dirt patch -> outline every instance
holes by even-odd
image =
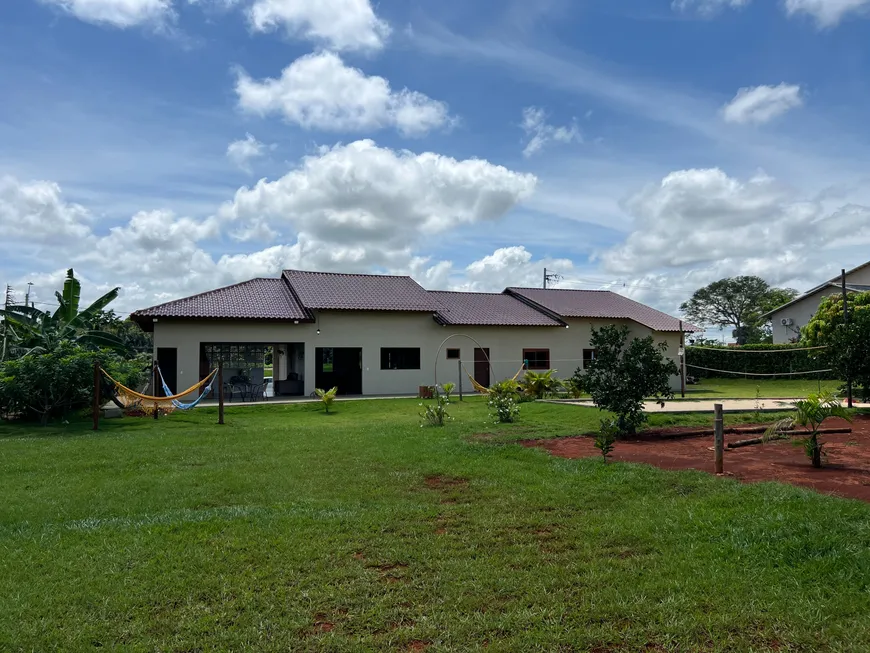
[[[870,416],[856,416],[851,433],[827,434],[821,437],[827,454],[826,464],[820,469],[812,468],[801,447],[793,444],[793,440],[776,441],[733,449],[726,449],[724,456],[724,472],[744,482],[776,481],[810,488],[821,492],[870,502]],[[682,429],[673,428],[653,433],[645,433],[635,438],[618,442],[611,457],[615,461],[651,464],[664,469],[681,470],[693,469],[713,473],[713,438],[709,436],[676,438]],[[567,458],[600,457],[600,453],[594,446],[592,437],[575,437],[523,442],[524,446],[544,448],[554,455]],[[846,427],[851,425],[842,420],[828,420],[824,427]],[[747,438],[743,433],[725,435],[726,443]]]
[[[408,645],[405,651],[411,652],[424,651],[428,649],[430,645],[428,642],[421,640],[412,640]]]
[[[447,490],[461,488],[467,486],[469,482],[468,478],[458,477],[454,477],[438,475],[430,475],[425,478],[424,482],[427,488],[435,490]]]
[[[328,619],[327,615],[319,613],[314,616],[314,631],[320,633],[328,633],[335,629],[335,623],[334,623]]]

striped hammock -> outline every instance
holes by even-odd
[[[153,396],[140,393],[125,386],[115,379],[101,367],[101,371],[114,386],[120,403],[130,410],[138,409],[150,415],[157,411],[167,414],[180,407],[175,403],[183,397],[199,390],[212,381],[215,377],[217,370],[212,371],[206,378],[182,392],[164,397]],[[164,386],[165,391],[169,389]]]

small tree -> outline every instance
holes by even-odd
[[[594,445],[601,453],[605,463],[608,457],[613,451],[619,432],[619,427],[614,419],[606,418],[601,421],[600,429],[594,441]]]
[[[791,430],[796,426],[808,428],[810,433],[803,441],[806,454],[811,461],[813,467],[818,468],[822,467],[823,443],[818,440],[820,426],[827,418],[838,417],[851,421],[849,414],[836,397],[826,391],[825,393],[809,395],[806,400],[799,400],[795,402],[795,412],[794,416],[779,421],[769,428],[765,435],[767,437]]]
[[[325,390],[318,388],[315,389],[315,394],[321,401],[327,414],[330,412],[330,409],[334,402],[337,394],[338,388],[334,387],[329,390]]]
[[[456,386],[456,384],[448,382],[441,385],[441,390],[448,401]],[[436,393],[438,392],[438,388],[436,386]]]
[[[620,434],[633,433],[647,418],[643,411],[644,399],[652,398],[663,406],[665,400],[673,398],[670,382],[671,378],[679,373],[676,363],[664,355],[667,349],[666,343],[656,343],[652,337],[629,339],[629,330],[625,326],[610,325],[597,329],[592,329],[591,345],[596,351],[596,357],[583,378],[583,385],[598,409],[611,411],[617,415],[617,424]]]
[[[499,423],[510,423],[515,422],[519,414],[519,393],[518,395],[519,386],[517,382],[512,380],[506,380],[493,384],[489,390],[489,395],[488,405],[494,412],[490,415]]]

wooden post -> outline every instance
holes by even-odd
[[[719,475],[723,474],[724,431],[723,414],[723,404],[714,404],[714,429],[715,473]]]
[[[463,402],[463,396],[462,373],[462,365],[461,359],[457,361],[458,375],[458,390],[459,400]]]
[[[843,304],[843,313],[844,325],[848,325],[849,320],[846,283],[846,269],[841,269],[841,281]],[[851,352],[848,352],[846,371],[847,397],[847,404],[848,408],[853,408],[852,383],[850,367],[851,359],[850,361]]]
[[[685,342],[682,319],[679,321],[680,339],[679,352],[681,353],[680,358],[681,393],[681,397],[685,399],[686,381],[686,357]]]
[[[223,425],[224,423],[224,395],[223,372],[223,364],[220,360],[218,367],[218,378],[217,380],[219,388],[219,393],[218,395],[219,399],[218,424]],[[273,384],[274,382],[274,374],[273,376]]]
[[[152,385],[155,397],[159,397],[158,390],[159,385],[158,382],[158,362],[155,360],[153,364],[152,373],[153,380],[152,381]],[[155,421],[159,418],[159,405],[155,400],[154,405],[154,413],[153,417]]]
[[[93,430],[95,431],[99,430],[99,426],[101,394],[101,377],[99,361],[95,360],[93,369],[94,377],[94,388],[93,411]]]

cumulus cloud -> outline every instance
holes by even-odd
[[[263,32],[283,28],[290,37],[304,39],[325,45],[334,50],[377,50],[382,48],[391,30],[387,23],[376,16],[369,0],[256,0],[249,10],[248,15],[252,30]]]
[[[74,242],[88,238],[91,233],[91,218],[87,210],[81,205],[65,202],[62,197],[61,188],[55,183],[43,181],[22,182],[11,176],[0,177],[0,231],[8,243],[17,238],[27,239],[40,244],[60,244],[70,241]]]
[[[750,4],[751,0],[672,0],[672,8],[677,11],[686,12],[696,12],[700,15],[705,16],[711,16],[726,8],[738,9],[746,6]]]
[[[313,243],[329,242],[334,250],[350,258],[363,251],[402,252],[406,254],[419,239],[465,225],[496,220],[533,192],[537,181],[533,175],[517,173],[480,159],[458,160],[429,152],[421,154],[379,147],[370,139],[322,150],[318,155],[306,157],[298,168],[274,181],[261,180],[253,187],[240,189],[232,200],[219,209],[219,217],[244,231],[261,229],[263,225],[280,233],[289,228]]]
[[[150,24],[158,25],[174,18],[173,4],[172,0],[38,0],[44,4],[54,6],[83,21],[95,24],[110,25],[119,28],[127,28],[139,25]]]
[[[582,137],[576,125],[556,127],[547,123],[546,118],[546,113],[542,108],[528,107],[523,110],[522,127],[529,139],[523,151],[523,156],[528,157],[539,152],[550,142],[568,143],[573,142],[582,142]]]
[[[850,13],[866,15],[870,9],[870,0],[785,0],[785,9],[790,16],[802,14],[806,14],[815,19],[820,28],[830,28],[836,26]]]
[[[764,124],[792,109],[802,106],[803,100],[800,86],[782,83],[777,86],[769,86],[765,85],[741,88],[731,102],[724,106],[721,111],[723,119],[727,122],[743,124],[747,123]]]
[[[730,177],[720,169],[674,171],[657,184],[649,186],[626,201],[625,209],[634,219],[633,231],[624,242],[602,253],[600,259],[605,269],[613,273],[632,275],[658,273],[664,270],[708,269],[717,272],[759,274],[773,281],[795,277],[796,261],[817,260],[822,250],[834,246],[847,233],[851,243],[870,242],[870,207],[852,204],[830,209],[817,199],[804,199],[794,190],[763,174],[744,181]]]
[[[248,132],[245,139],[236,140],[229,145],[226,152],[226,157],[239,168],[249,173],[252,171],[250,163],[253,159],[263,156],[266,152],[267,146],[260,142]]]
[[[535,260],[532,254],[523,246],[512,246],[497,249],[493,253],[471,263],[462,271],[461,280],[454,285],[455,289],[482,292],[495,292],[511,286],[524,287],[540,287],[543,269],[556,270],[563,275],[570,275],[574,269],[572,260],[547,258]]]
[[[279,79],[269,78],[260,81],[254,80],[243,70],[237,71],[236,92],[241,110],[261,115],[281,114],[289,122],[305,128],[329,131],[367,131],[392,127],[407,136],[418,136],[450,123],[447,105],[418,92],[405,89],[394,93],[386,79],[378,76],[367,76],[359,69],[347,66],[338,55],[330,52],[321,52],[303,56],[284,69]]]

